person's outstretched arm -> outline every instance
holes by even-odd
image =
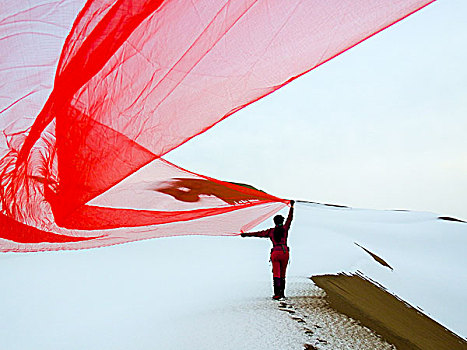
[[[287,230],[290,228],[291,223],[293,219],[294,205],[295,201],[293,200],[291,200],[290,203],[291,203],[291,207],[290,207],[288,216],[284,225]]]
[[[269,233],[270,229],[267,229],[265,230],[253,232],[242,232],[241,235],[243,237],[256,237],[265,238],[269,237]]]

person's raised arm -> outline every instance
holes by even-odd
[[[295,201],[293,200],[290,201],[291,206],[289,210],[289,213],[284,226],[285,226],[286,229],[289,229],[292,221],[293,219],[294,205]]]

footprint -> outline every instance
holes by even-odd
[[[278,308],[282,311],[283,311],[287,312],[291,314],[295,314],[296,312],[293,310],[288,309]]]
[[[300,323],[306,323],[306,321],[299,317],[291,317],[292,319]]]
[[[304,344],[304,350],[318,350],[317,348],[310,344]]]

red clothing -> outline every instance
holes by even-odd
[[[272,270],[274,279],[275,278],[285,278],[286,276],[286,271],[288,263],[289,257],[289,253],[288,249],[287,251],[277,250],[279,251],[272,251],[271,254]]]
[[[281,250],[285,247],[288,251],[287,242],[288,233],[293,217],[294,207],[291,207],[287,218],[283,226],[284,230],[284,234],[280,241],[275,241],[274,235],[274,231],[275,227],[260,231],[254,232],[250,232],[242,233],[242,236],[250,237],[254,237],[269,238],[273,245],[272,251]]]
[[[287,244],[288,233],[292,222],[293,216],[294,207],[292,206],[289,211],[288,216],[283,226],[284,230],[284,233],[282,237],[279,241],[276,241],[274,237],[274,231],[275,227],[260,231],[252,232],[242,233],[242,236],[250,237],[254,237],[269,238],[273,244],[273,248],[271,250],[271,259],[273,270],[273,277],[282,278],[286,278],[286,269],[288,264],[289,256],[289,248]]]

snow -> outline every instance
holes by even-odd
[[[159,239],[95,250],[29,254],[5,254],[0,257],[0,283],[3,287],[0,293],[0,326],[1,348],[8,349],[199,349],[238,349],[242,343],[253,349],[293,349],[290,344],[303,344],[305,337],[287,316],[277,312],[272,303],[266,251],[253,242],[249,244],[237,237],[230,238],[197,236]],[[265,337],[262,328],[288,332],[289,337]],[[266,304],[257,311],[258,305]]]
[[[402,211],[384,211],[330,207],[317,204],[301,204],[294,223],[290,244],[294,250],[294,262],[291,266],[290,273],[297,275],[307,274],[312,275],[327,273],[345,272],[354,273],[358,271],[381,284],[389,291],[414,306],[422,309],[426,314],[457,334],[465,337],[467,333],[467,324],[465,317],[467,306],[465,299],[467,292],[467,262],[465,251],[467,244],[467,223],[462,223],[439,220],[437,215],[430,213]],[[370,255],[353,243],[359,244],[386,261],[393,269],[392,271],[376,262]]]
[[[300,349],[309,340],[287,313],[278,311],[277,304],[269,298],[272,292],[269,259],[269,241],[255,238],[189,236],[157,239],[92,250],[0,255],[0,333],[2,349],[186,349],[239,349]],[[437,220],[437,216],[429,213],[385,211],[328,207],[323,205],[298,203],[290,237],[291,255],[288,281],[309,281],[305,278],[316,274],[360,271],[406,301],[421,308],[431,317],[463,337],[467,334],[465,297],[467,291],[466,260],[462,251],[467,242],[467,224]],[[354,242],[376,254],[390,264],[394,270],[382,266]],[[294,283],[288,283],[288,293],[294,293]],[[261,227],[266,227],[271,223],[263,223]]]

